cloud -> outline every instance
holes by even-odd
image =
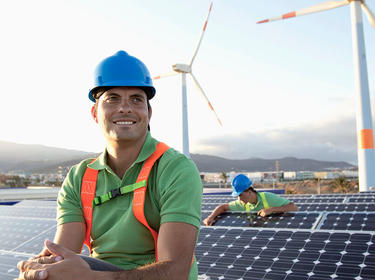
[[[289,127],[255,132],[248,132],[244,134],[233,136],[233,135],[216,138],[207,138],[196,143],[194,153],[210,154],[224,157],[232,159],[242,159],[254,157],[258,157],[271,159],[291,156],[299,158],[307,158],[330,161],[345,161],[351,163],[356,164],[357,160],[356,144],[356,130],[354,118],[346,117],[342,117],[341,119],[322,122],[313,124],[309,123],[293,127]]]

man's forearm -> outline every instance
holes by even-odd
[[[85,233],[86,229],[86,225],[84,223],[78,222],[71,222],[73,223],[69,223],[63,224],[58,226],[57,229],[54,240],[55,244],[59,244],[75,252],[76,253],[80,253],[82,248]]]
[[[213,212],[208,216],[213,219],[214,219],[219,215],[226,211],[227,211],[228,206],[226,204],[222,204],[215,208]]]

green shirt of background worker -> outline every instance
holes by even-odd
[[[144,205],[144,214],[150,227],[158,232],[157,249],[150,231],[135,218],[133,210],[133,191],[125,193],[101,204],[94,206],[91,236],[92,253],[90,258],[78,255],[81,251],[85,237],[86,225],[82,210],[81,193],[82,178],[87,167],[98,170],[95,197],[102,196],[112,190],[134,184],[146,159],[156,150],[156,140],[151,137],[149,130],[149,123],[152,111],[149,101],[155,93],[151,78],[145,65],[139,60],[123,51],[119,52],[103,60],[98,66],[96,72],[95,87],[89,92],[89,98],[96,103],[92,106],[92,117],[99,126],[106,140],[106,150],[95,160],[85,160],[71,169],[64,182],[58,198],[57,229],[54,242],[46,241],[44,250],[33,260],[19,262],[18,267],[21,271],[19,279],[33,280],[42,279],[78,279],[82,280],[105,279],[174,279],[197,279],[197,265],[193,255],[201,218],[201,198],[203,189],[198,170],[192,160],[170,148],[154,164],[149,175]],[[154,261],[156,251],[159,261]]]
[[[270,215],[274,213],[279,213],[293,211],[298,211],[298,207],[292,202],[272,193],[266,192],[258,193],[252,186],[252,182],[245,174],[239,174],[233,179],[232,184],[233,191],[231,196],[238,196],[238,200],[223,204],[222,204],[215,208],[213,212],[203,221],[204,225],[209,226],[215,222],[216,217],[224,212],[231,211],[246,211],[248,212],[253,211],[262,217]]]

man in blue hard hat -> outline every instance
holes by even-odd
[[[89,93],[90,100],[95,102],[92,108],[92,117],[101,130],[106,141],[105,151],[96,159],[87,159],[71,168],[61,188],[58,198],[57,218],[58,226],[53,243],[47,240],[43,251],[32,260],[20,262],[17,267],[21,270],[20,279],[150,279],[197,279],[198,274],[196,261],[193,254],[200,224],[201,210],[202,185],[198,170],[192,160],[152,138],[149,129],[149,124],[152,112],[149,101],[154,97],[155,92],[150,75],[145,65],[139,59],[120,51],[104,60],[96,67],[94,86]],[[84,242],[91,248],[91,258],[79,255]]]
[[[233,179],[232,184],[233,191],[231,196],[238,196],[238,200],[222,204],[215,208],[214,210],[203,222],[207,227],[214,223],[217,216],[227,211],[244,211],[248,212],[252,211],[257,212],[257,214],[263,217],[275,213],[279,213],[293,211],[298,211],[298,207],[294,203],[275,194],[268,192],[257,192],[252,186],[252,182],[245,174],[239,174]]]

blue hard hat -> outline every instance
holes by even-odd
[[[239,174],[233,179],[232,183],[233,193],[232,191],[232,196],[238,196],[244,191],[249,188],[252,184],[252,182],[247,176],[243,174]]]
[[[129,55],[124,51],[120,50],[114,55],[106,58],[98,64],[94,73],[94,81],[93,86],[89,93],[89,99],[95,103],[95,95],[97,90],[101,87],[106,87],[129,86],[142,88],[147,95],[148,99],[150,99],[154,97],[156,91],[152,83],[152,79],[148,70],[144,63],[135,57]]]

